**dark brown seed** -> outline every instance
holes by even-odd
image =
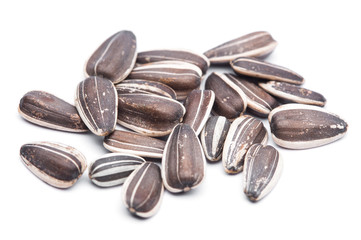
[[[125,205],[131,213],[140,217],[146,218],[150,217],[156,213],[159,209],[163,194],[164,190],[162,181],[160,168],[156,164],[148,162],[145,162],[128,177],[125,182],[122,190],[123,200]]]
[[[224,145],[222,157],[222,160],[224,168],[227,173],[234,174],[242,171],[244,162],[244,158],[249,148],[254,144],[258,143],[262,144],[266,144],[268,137],[267,131],[260,120],[251,116],[243,115],[233,121],[228,132]]]
[[[114,132],[104,138],[104,142],[103,143],[104,147],[110,151],[123,153],[132,154],[144,157],[157,158],[162,158],[163,152],[165,145],[165,141],[143,135],[141,134],[119,130],[115,130]]]
[[[212,109],[213,104],[215,98],[213,90],[193,90],[188,96],[185,102],[186,113],[184,117],[183,122],[189,125],[193,128],[197,135],[201,132],[207,120]]]
[[[104,136],[109,134],[115,129],[117,117],[117,107],[118,101],[116,89],[110,80],[104,79],[100,77],[90,77],[79,83],[77,87],[75,98],[75,105],[82,119],[89,129],[95,134],[99,136]]]
[[[205,85],[205,89],[213,91],[215,95],[215,99],[212,111],[217,115],[224,116],[228,119],[232,120],[238,117],[243,114],[246,109],[247,105],[247,98],[241,88],[229,78],[222,73],[213,72],[207,79]]]
[[[299,85],[304,82],[304,78],[298,74],[286,68],[273,64],[253,58],[237,58],[230,63],[233,69],[237,74],[260,78],[264,79],[271,80],[286,82]]]
[[[244,192],[248,198],[252,201],[257,201],[261,199],[271,191],[274,187],[278,181],[281,174],[282,168],[282,160],[278,152],[274,147],[270,146],[264,146],[260,144],[255,144],[250,147],[247,153],[245,158],[244,169]]]
[[[323,109],[323,108],[315,106],[300,104],[285,104],[273,110],[268,117],[269,122],[273,139],[275,143],[283,147],[293,149],[304,149],[321,146],[337,140],[341,138],[346,134],[348,126],[346,122],[338,116]]]
[[[51,94],[43,91],[30,91],[24,95],[20,101],[19,105],[18,110],[21,116],[25,119],[33,123],[41,126],[64,131],[73,132],[85,132],[89,130],[81,119],[75,107],[74,106]]]
[[[155,95],[143,94],[119,94],[118,121],[119,124],[125,127],[148,136],[163,136],[168,135],[177,124],[182,121],[182,119],[185,113],[185,109],[183,105],[176,100],[165,97]]]
[[[277,45],[277,43],[272,37],[269,33],[262,31],[248,34],[233,40],[227,42],[205,52],[204,55],[209,58],[209,59],[212,64],[227,63],[239,57],[264,57],[270,54],[274,49]]]
[[[205,159],[202,147],[193,129],[188,124],[178,124],[173,130],[168,139],[165,148],[162,160],[162,176],[164,185],[168,191],[175,193],[182,192],[186,192],[198,186],[203,180],[205,173]]]
[[[44,142],[33,142],[35,143],[24,144],[20,150],[20,156],[27,168],[35,175],[43,181],[52,186],[59,188],[69,188],[78,180],[86,168],[87,166],[86,159],[79,151],[72,147],[60,143]]]
[[[87,76],[98,76],[109,79],[115,84],[125,79],[129,74],[133,68],[135,63],[137,54],[136,51],[136,38],[134,34],[130,31],[120,31],[109,38],[103,43],[99,47],[88,60],[85,67],[85,72]]]

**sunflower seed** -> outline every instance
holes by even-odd
[[[267,131],[260,120],[251,116],[243,115],[233,121],[228,132],[224,145],[222,156],[223,167],[227,173],[232,174],[238,173],[243,170],[244,158],[248,150],[252,145],[257,143],[266,144],[268,137]]]
[[[225,76],[235,83],[245,94],[247,99],[247,103],[248,111],[253,114],[260,117],[267,117],[270,111],[274,108],[278,106],[279,104],[275,98],[274,98],[254,83],[248,80],[248,78],[243,77],[239,77],[232,74],[225,74]]]
[[[131,213],[140,217],[146,218],[150,217],[156,213],[159,209],[163,194],[164,190],[161,175],[161,171],[159,167],[155,164],[150,162],[145,162],[130,175],[126,180],[122,189],[123,201],[125,205]]]
[[[33,143],[25,144],[21,147],[20,152],[21,159],[29,170],[40,179],[50,185],[59,188],[68,188],[75,184],[85,170],[87,165],[85,157],[80,152],[74,148],[63,144],[50,142],[35,142]]]
[[[285,148],[296,149],[304,149],[316,147],[330,143],[343,137],[347,133],[348,124],[338,116],[323,109],[323,108],[315,106],[300,104],[286,104],[275,109],[269,114],[268,118],[270,125],[272,136],[275,143]]]
[[[233,69],[237,74],[271,80],[286,82],[299,85],[304,82],[304,78],[298,74],[286,68],[273,64],[253,58],[239,58],[232,61],[231,65]]]
[[[300,103],[313,105],[324,106],[326,102],[324,96],[319,93],[310,90],[296,85],[282,82],[270,81],[266,83],[259,83],[259,86],[272,95],[281,99],[284,101]]]
[[[174,126],[181,122],[185,112],[184,106],[176,100],[165,97],[155,95],[143,94],[119,94],[118,123],[125,127],[148,136],[164,136],[169,134],[172,130]]]
[[[201,136],[201,141],[206,158],[210,161],[216,161],[220,160],[223,147],[230,125],[230,123],[225,117],[221,116],[211,116],[208,120],[205,126],[202,131]]]
[[[109,79],[115,84],[125,79],[129,74],[133,68],[135,64],[137,54],[136,51],[136,38],[134,34],[130,31],[120,31],[109,38],[99,46],[99,47],[88,60],[85,66],[85,72],[87,76],[98,76]]]
[[[209,59],[212,64],[227,63],[239,57],[264,57],[270,54],[274,49],[277,45],[277,43],[272,37],[269,33],[262,31],[258,32],[254,32],[243,36],[220,45],[205,52],[204,55],[209,58]]]
[[[197,135],[201,132],[207,120],[212,109],[213,104],[215,98],[213,90],[193,90],[188,96],[185,102],[186,113],[184,117],[183,122],[189,125],[193,128]]]
[[[110,151],[123,153],[132,154],[144,157],[157,158],[162,158],[163,152],[165,145],[165,141],[158,139],[146,136],[136,133],[119,130],[115,130],[114,132],[104,138],[104,142],[103,143],[104,147]]]
[[[102,187],[110,187],[118,185],[123,184],[127,177],[145,161],[143,158],[133,155],[117,153],[109,153],[94,161],[89,167],[89,177],[92,182],[96,185]]]
[[[175,90],[178,100],[183,100],[187,97],[188,93],[195,89],[199,88],[201,80],[202,75],[202,71],[196,66],[192,64],[186,62],[176,61],[162,61],[158,62],[150,63],[135,67],[128,77],[130,79],[140,79],[156,81],[163,83]]]
[[[253,144],[249,149],[247,153],[245,158],[244,169],[244,192],[249,199],[254,202],[260,200],[272,190],[278,181],[281,174],[282,168],[282,160],[277,150],[273,147],[268,145],[264,146],[260,144]]]
[[[162,176],[164,185],[168,191],[175,193],[182,192],[182,191],[186,192],[198,186],[203,180],[205,173],[205,159],[202,147],[194,130],[187,124],[178,124],[173,130],[168,139],[165,148],[162,160]]]
[[[187,50],[165,49],[161,49],[157,50],[153,50],[149,51],[139,52],[137,58],[137,63],[141,64],[162,61],[180,61],[187,62],[193,64],[197,66],[202,70],[203,74],[205,74],[210,64],[210,63],[207,57],[202,54],[198,54]]]
[[[33,123],[41,126],[64,131],[73,132],[85,132],[89,130],[81,119],[75,107],[72,105],[64,101],[49,93],[41,91],[30,91],[24,95],[20,101],[19,105],[18,110],[21,116],[25,119]]]
[[[116,125],[117,113],[117,105],[118,101],[116,89],[115,88],[111,81],[100,77],[90,77],[79,83],[77,87],[75,98],[75,105],[82,119],[89,129],[95,134],[99,136],[105,136],[114,131]]]
[[[221,73],[213,72],[207,79],[205,85],[205,89],[213,91],[215,95],[215,99],[212,111],[214,114],[224,116],[228,119],[232,120],[240,116],[246,110],[247,104],[247,98],[241,88],[237,86],[237,84],[232,79],[227,77]]]

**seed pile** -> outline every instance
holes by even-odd
[[[278,150],[267,144],[270,135],[276,144],[287,149],[304,149],[316,147],[336,141],[346,134],[348,125],[342,118],[323,109],[326,99],[321,94],[302,87],[305,78],[292,70],[264,61],[265,57],[272,53],[277,43],[268,32],[254,32],[227,42],[200,54],[184,50],[163,49],[137,52],[136,36],[130,31],[120,31],[109,38],[92,54],[85,66],[86,79],[78,84],[75,94],[74,106],[49,93],[41,91],[30,91],[21,98],[18,110],[21,116],[28,121],[41,126],[68,132],[84,132],[89,130],[95,135],[104,137],[103,145],[110,153],[100,157],[88,166],[88,175],[91,182],[100,187],[111,187],[123,184],[122,190],[123,202],[132,214],[145,218],[152,216],[159,209],[164,190],[174,193],[186,192],[201,185],[206,172],[206,163],[221,161],[225,172],[229,174],[237,174],[243,171],[243,191],[250,201],[259,201],[273,189],[279,179],[282,168],[282,159]],[[69,188],[80,178],[87,167],[87,160],[78,150],[63,144],[48,142],[36,142],[22,145],[20,155],[26,167],[43,181],[57,188]],[[204,80],[210,64],[222,64],[229,67],[229,73],[213,72]],[[271,131],[269,135],[260,118],[268,118]],[[115,130],[117,123],[128,130]],[[201,81],[205,81],[205,89],[200,89]]]

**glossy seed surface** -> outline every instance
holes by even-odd
[[[168,86],[162,83],[154,81],[145,80],[133,79],[128,79],[130,80],[125,80],[115,86],[118,94],[126,94],[130,93],[135,94],[153,94],[171,98],[176,100],[176,94],[174,90]]]

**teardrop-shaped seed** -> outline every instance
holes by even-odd
[[[205,159],[202,147],[194,130],[188,124],[178,124],[173,130],[168,139],[165,148],[162,160],[162,176],[164,185],[168,191],[175,193],[182,192],[186,192],[198,186],[203,180],[205,173]]]
[[[96,185],[102,187],[110,187],[118,185],[123,184],[128,176],[143,163],[146,161],[142,158],[134,155],[119,153],[109,153],[99,158],[92,163],[89,167],[89,173],[88,175],[91,181]]]
[[[131,31],[127,31],[123,30],[113,35],[100,45],[99,47],[88,60],[85,67],[85,72],[87,76],[98,76],[109,79],[115,84],[118,83],[126,78],[134,67],[137,55],[136,48],[136,37]]]
[[[279,154],[277,150],[273,147],[268,145],[264,146],[260,144],[253,144],[249,149],[247,153],[245,158],[244,169],[244,192],[249,199],[254,202],[260,200],[272,190],[278,181],[281,174],[282,168],[282,159]]]
[[[274,49],[277,45],[277,43],[268,32],[260,31],[258,32],[254,32],[232,40],[220,45],[205,52],[204,55],[209,58],[209,59],[212,64],[227,63],[239,57],[264,57],[270,54]]]
[[[331,113],[320,107],[301,104],[285,104],[273,110],[268,117],[270,125],[273,140],[277,144],[285,148],[294,149],[304,149],[321,146],[337,140],[343,137],[347,131],[348,125],[345,121],[335,114]]]
[[[122,191],[123,201],[125,205],[131,213],[140,217],[145,218],[151,217],[153,215],[157,212],[160,206],[164,190],[162,181],[161,172],[160,168],[156,164],[149,162],[145,162],[130,175],[126,180],[123,187]]]
[[[35,175],[43,181],[52,186],[59,188],[68,188],[75,184],[87,167],[86,159],[77,149],[63,144],[50,142],[35,142],[22,145],[20,152],[20,156],[26,167]]]
[[[227,173],[232,174],[238,173],[243,170],[244,158],[249,148],[254,144],[258,143],[262,144],[266,144],[268,137],[267,131],[262,122],[256,118],[247,115],[243,115],[233,121],[228,132],[224,145],[222,156],[223,167]]]
[[[162,83],[154,81],[145,80],[133,79],[128,79],[130,80],[125,80],[115,86],[118,94],[126,94],[131,93],[136,94],[140,93],[143,94],[154,94],[175,99],[176,99],[176,94],[174,90],[168,86]]]
[[[183,122],[189,125],[193,128],[197,135],[201,132],[207,120],[212,109],[215,97],[213,90],[193,90],[188,96],[185,102],[186,113],[184,117]]]
[[[246,109],[247,105],[247,98],[241,88],[237,86],[237,85],[232,79],[227,77],[222,73],[213,72],[207,79],[205,85],[205,89],[213,91],[215,95],[215,99],[213,107],[212,112],[217,115],[224,116],[228,119],[232,120],[238,117],[243,114]]]
[[[125,127],[149,136],[163,136],[168,135],[177,124],[182,121],[182,119],[185,113],[185,108],[181,103],[173,99],[156,95],[142,94],[119,94],[118,121],[119,124]]]
[[[272,95],[281,99],[284,101],[300,103],[313,105],[324,106],[326,102],[326,100],[322,94],[310,90],[296,85],[283,82],[270,81],[266,83],[259,83],[259,86]]]
[[[304,78],[298,74],[286,68],[257,59],[253,58],[239,58],[232,61],[231,65],[233,69],[237,74],[271,80],[286,82],[299,85],[304,82]]]
[[[80,117],[75,107],[74,106],[51,94],[43,91],[30,91],[24,95],[20,101],[19,105],[18,110],[21,116],[25,119],[33,123],[41,126],[59,130],[63,131],[74,132],[84,132],[88,131],[88,129]]]
[[[138,53],[137,59],[137,63],[141,64],[162,61],[180,61],[187,62],[193,64],[197,66],[202,70],[203,74],[205,74],[210,64],[210,63],[207,57],[202,54],[198,54],[188,50],[166,49],[160,49],[156,50],[153,50],[141,52]]]
[[[253,114],[260,117],[267,117],[270,111],[280,105],[275,98],[274,98],[254,83],[250,81],[245,77],[239,77],[232,74],[226,74],[224,75],[234,82],[245,94],[247,99],[247,103],[248,111]]]
[[[130,132],[119,130],[115,130],[114,132],[104,138],[104,142],[103,143],[104,147],[110,151],[131,154],[133,154],[144,157],[157,158],[162,158],[163,152],[165,145],[165,141],[158,139],[142,135],[142,134]]]
[[[211,116],[208,120],[206,124],[201,133],[201,141],[206,158],[210,161],[217,161],[221,159],[221,155],[223,147],[228,131],[231,124],[225,117],[221,116]]]
[[[90,77],[79,83],[77,87],[75,98],[75,105],[82,119],[89,129],[95,134],[99,136],[105,136],[114,131],[116,125],[117,115],[117,109],[118,99],[116,90],[114,86],[111,81],[100,77]]]

